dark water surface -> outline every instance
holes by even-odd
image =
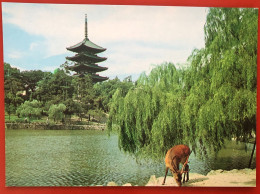
[[[127,183],[134,185],[145,185],[148,181],[151,175],[164,176],[164,161],[159,162],[137,163],[135,159],[131,156],[127,155],[120,151],[117,145],[118,141],[117,135],[112,135],[108,137],[106,131],[66,130],[6,130],[6,186],[81,186],[106,185],[108,182],[113,181],[120,185]],[[231,141],[227,143],[226,148],[220,151],[217,156],[217,159],[213,156],[206,161],[202,161],[196,158],[192,152],[190,158],[190,164],[191,172],[196,173],[206,174],[213,169],[222,169],[226,170],[247,168],[253,145],[249,143],[247,153],[245,150],[245,144]],[[254,157],[252,168],[256,166]]]

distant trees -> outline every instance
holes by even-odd
[[[35,98],[46,103],[51,101],[53,105],[54,104],[58,103],[65,100],[73,97],[75,89],[75,87],[73,84],[73,78],[62,70],[61,69],[57,69],[53,74],[49,72],[46,72],[44,77],[38,82],[37,83],[37,89],[35,92]]]
[[[113,94],[117,88],[123,88],[126,93],[133,84],[130,79],[122,81],[118,79],[111,80],[94,85],[90,76],[80,77],[71,76],[61,64],[61,68],[56,69],[54,73],[37,70],[29,71],[21,71],[7,63],[4,64],[5,78],[5,110],[8,115],[10,121],[10,115],[15,114],[21,117],[36,118],[40,118],[43,116],[48,116],[56,121],[66,120],[67,118],[70,122],[72,115],[78,116],[79,119],[87,118],[89,121],[92,115],[99,122],[104,115],[102,112],[108,112],[108,104]],[[36,102],[38,103],[37,107],[35,106]]]
[[[178,69],[171,63],[166,63],[154,68],[148,76],[144,74],[140,76],[135,86],[125,95],[120,88],[114,94],[109,107],[109,115],[108,126],[109,130],[116,130],[119,135],[119,146],[125,151],[136,154],[148,155],[155,158],[163,156],[168,149],[176,144],[189,144],[195,152],[205,156],[211,150],[218,151],[224,145],[224,140],[234,138],[248,140],[256,131],[256,91],[257,23],[258,16],[257,9],[223,8],[210,8],[205,26],[205,48],[194,50],[188,60],[189,67]]]
[[[93,88],[93,84],[92,80],[90,76],[87,76],[83,77],[76,77],[74,81],[75,81],[75,86],[77,87],[76,92],[76,98],[81,107],[81,111],[77,113],[81,120],[82,120],[83,117],[87,118],[91,109],[96,109],[95,105],[94,107],[95,97],[95,92]]]
[[[9,117],[9,121],[10,119],[10,115],[15,112],[17,108],[23,101],[22,95],[21,95],[23,90],[23,86],[20,75],[20,70],[16,68],[12,68],[9,63],[4,63],[4,74],[5,80],[4,80],[5,100],[5,111],[8,113]]]
[[[112,97],[117,89],[120,89],[125,96],[129,90],[134,86],[131,76],[128,76],[130,77],[126,77],[123,81],[120,81],[116,76],[116,78],[112,80],[108,80],[108,81],[95,84],[94,87],[96,94],[97,98],[95,104],[96,102],[97,107],[101,108],[102,109],[106,112],[110,111],[109,110],[109,103]]]
[[[23,84],[24,89],[25,93],[24,98],[26,100],[31,100],[35,98],[35,92],[37,87],[37,83],[45,77],[46,74],[47,73],[39,70],[32,70],[30,71],[22,71],[20,75],[21,77],[21,81]]]

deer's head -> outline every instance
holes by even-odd
[[[172,161],[172,165],[173,171],[172,169],[173,175],[173,176],[178,186],[182,186],[182,174],[186,173],[190,170],[189,169],[188,163],[185,167],[185,168],[180,171],[177,167],[175,163],[173,162]]]
[[[174,178],[178,186],[182,186],[182,173],[179,171],[174,173]]]

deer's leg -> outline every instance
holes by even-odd
[[[187,177],[186,182],[188,182],[189,178],[189,165],[187,163],[186,167],[187,173]]]
[[[164,180],[163,181],[162,185],[164,185],[166,180],[166,178],[168,171],[168,169],[170,168],[166,167]]]
[[[184,176],[183,183],[186,182],[188,182],[189,178],[189,166],[187,163],[184,170]],[[186,176],[186,181],[185,179]]]
[[[186,171],[184,174],[183,183],[185,183],[185,181]]]
[[[186,160],[183,164],[181,171],[182,173],[184,171],[188,162],[189,156],[188,156]]]

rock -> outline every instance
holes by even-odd
[[[239,173],[239,171],[238,169],[234,169],[230,171],[228,171],[226,172],[233,173]],[[240,172],[243,172],[242,169]]]
[[[123,185],[121,186],[132,186],[131,183],[127,183]]]
[[[114,182],[108,182],[107,186],[119,186]]]
[[[225,171],[221,169],[218,170],[212,170],[206,175],[217,175],[215,174],[223,173]]]
[[[246,169],[241,169],[240,172],[244,174],[252,174],[250,173],[254,172],[255,168],[253,171],[253,169],[245,168]]]
[[[154,175],[153,174],[150,178],[150,179],[146,185],[144,186],[178,186],[176,182],[172,176],[167,176],[166,181],[164,185],[162,185],[164,178],[164,177],[155,178],[157,177]]]
[[[150,178],[149,182],[156,183],[157,183],[157,180],[155,175],[152,175]]]
[[[159,183],[158,182],[155,175],[152,175],[149,180],[147,184],[145,185],[148,186],[155,186]]]
[[[256,183],[256,171],[252,170],[252,172],[249,171],[251,170],[243,169],[239,170],[235,169],[229,171],[225,170],[213,170],[205,176],[193,173],[190,173],[190,179],[188,183],[187,182],[185,186],[196,186],[215,187],[255,187]]]

